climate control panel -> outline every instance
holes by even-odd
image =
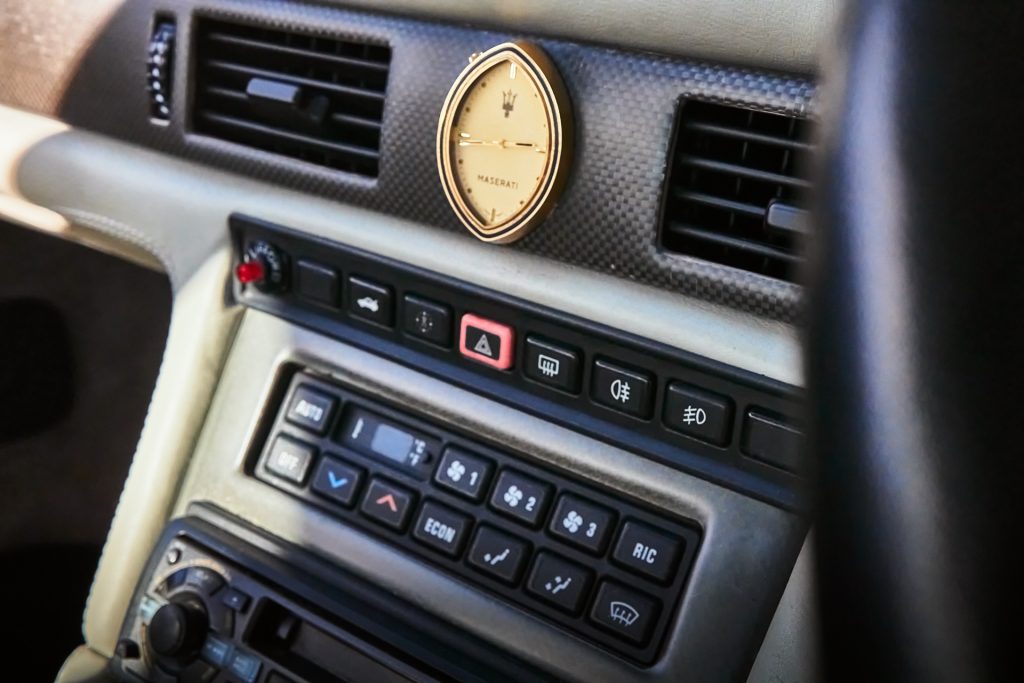
[[[273,402],[266,408],[264,437],[250,456],[250,474],[336,516],[339,520],[382,539],[540,617],[642,665],[653,662],[682,595],[700,540],[699,526],[686,520],[669,518],[641,504],[467,436],[451,426],[439,424],[371,398],[309,371],[286,370]]]

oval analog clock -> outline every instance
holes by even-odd
[[[437,139],[438,168],[445,193],[460,221],[479,239],[504,244],[523,237],[550,213],[564,187],[570,165],[572,136],[570,103],[555,66],[539,48],[527,43],[503,43],[473,58],[451,88],[441,113]]]

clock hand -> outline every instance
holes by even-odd
[[[524,142],[516,142],[514,143],[504,139],[498,140],[486,140],[474,138],[468,134],[464,133],[460,133],[459,146],[493,146],[500,147],[504,149],[512,147],[523,149],[531,149],[542,153],[547,150],[534,143]]]

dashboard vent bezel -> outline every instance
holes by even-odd
[[[682,98],[677,109],[673,138],[667,164],[658,245],[664,252],[685,255],[783,281],[796,282],[803,262],[802,247],[806,230],[806,201],[812,185],[807,175],[807,160],[813,149],[810,119],[698,99]]]
[[[197,17],[193,26],[192,94],[189,118],[192,132],[338,171],[374,178],[379,174],[381,136],[391,56],[391,46],[379,41],[273,28],[210,17]]]

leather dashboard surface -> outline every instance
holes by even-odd
[[[10,0],[9,34],[41,36],[42,41],[13,40],[14,57],[6,53],[0,64],[22,70],[22,76],[0,84],[0,101],[59,117],[71,124],[277,184],[462,234],[463,230],[444,199],[437,177],[433,146],[437,119],[446,91],[470,54],[519,35],[295,3],[231,0],[189,0],[174,5],[179,28],[176,92],[188,78],[193,13],[291,30],[321,32],[390,43],[393,52],[382,136],[380,177],[374,181],[283,158],[189,132],[187,98],[175,98],[170,126],[155,126],[149,121],[143,57],[154,12],[169,9],[157,0],[138,0],[119,6],[112,0],[93,0],[92,32],[84,31],[85,18],[66,26],[80,8],[62,14],[47,3]],[[739,103],[752,108],[804,116],[814,114],[816,90],[810,78],[543,39],[539,41],[562,71],[573,101],[578,132],[577,157],[565,196],[542,228],[512,248],[728,306],[762,317],[789,322],[799,314],[800,289],[795,285],[700,260],[661,252],[656,240],[665,167],[677,103],[682,96]],[[77,49],[50,39],[64,27],[79,40]]]

